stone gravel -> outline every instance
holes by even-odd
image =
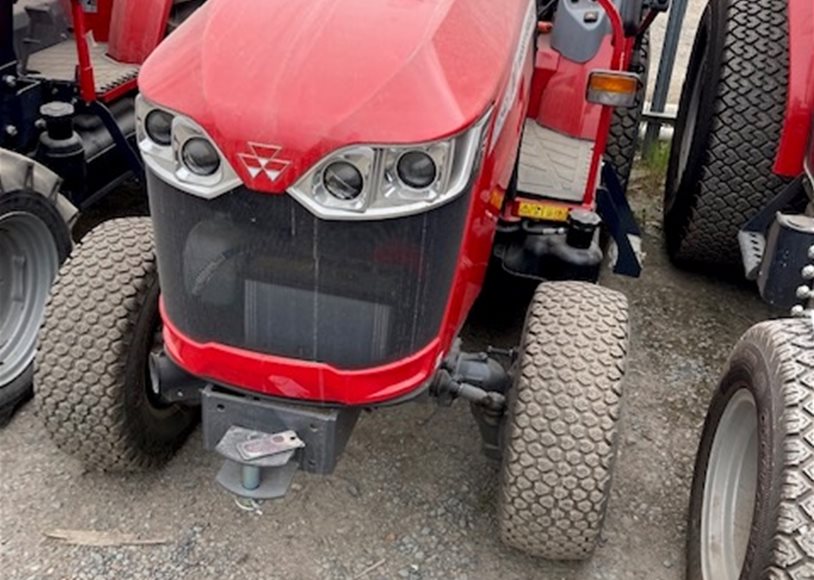
[[[663,253],[658,224],[658,192],[639,191],[632,201],[645,218],[647,265],[640,281],[608,276],[603,282],[628,294],[632,309],[633,330],[620,453],[605,531],[595,557],[586,563],[553,563],[533,559],[499,545],[494,511],[498,467],[480,455],[478,432],[464,404],[443,410],[430,405],[413,404],[364,414],[335,474],[325,478],[298,474],[289,495],[281,501],[241,506],[212,481],[221,461],[202,450],[197,432],[173,461],[160,471],[124,477],[86,472],[78,462],[54,449],[29,404],[0,435],[0,577],[10,579],[184,578],[389,579],[522,579],[561,580],[618,579],[676,580],[683,577],[684,522],[693,460],[707,401],[734,341],[754,322],[772,315],[746,283],[717,281],[672,269]],[[501,308],[498,299],[482,303],[464,333],[467,348],[513,345],[522,324],[522,311]],[[170,538],[166,545],[99,548],[66,545],[44,535],[55,528],[107,530]],[[696,24],[705,2],[690,0],[669,100],[676,103]],[[660,17],[653,29],[654,64],[659,56],[666,18]]]
[[[498,467],[480,455],[477,429],[464,404],[447,409],[428,404],[411,404],[364,414],[335,474],[324,478],[298,473],[290,494],[284,500],[241,506],[212,481],[221,461],[203,450],[197,432],[173,461],[159,471],[123,477],[85,471],[80,464],[53,447],[29,404],[0,435],[0,576],[9,579],[181,578],[392,579],[619,579],[676,580],[683,577],[684,524],[692,464],[707,401],[732,345],[747,327],[771,314],[748,284],[717,281],[673,269],[662,252],[657,220],[658,204],[655,192],[639,192],[632,197],[646,225],[647,264],[640,281],[607,275],[603,282],[628,294],[632,309],[632,344],[623,415],[622,442],[606,527],[595,557],[586,563],[553,563],[532,559],[500,545],[494,513]],[[489,300],[480,304],[464,334],[466,347],[511,346],[519,334],[523,309],[501,307],[514,300]],[[100,548],[66,545],[44,535],[57,528],[126,532],[170,539],[165,545]]]

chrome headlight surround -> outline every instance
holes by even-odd
[[[363,220],[395,218],[419,213],[446,203],[462,194],[469,184],[483,148],[486,127],[491,116],[488,112],[473,125],[461,133],[448,139],[412,145],[359,145],[347,147],[333,152],[314,165],[287,191],[319,218],[337,220]],[[364,182],[361,194],[352,200],[337,199],[328,192],[323,181],[325,168],[338,161],[350,162],[360,171]],[[402,155],[412,151],[426,153],[436,165],[435,179],[425,188],[411,187],[399,178],[397,164]]]
[[[205,199],[212,199],[242,184],[242,182],[224,155],[203,128],[190,118],[167,109],[151,104],[140,95],[136,98],[136,132],[138,145],[145,163],[159,178],[178,189]],[[194,173],[184,163],[181,155],[184,145],[192,138],[206,139],[218,154],[220,161],[218,169],[210,175],[202,175]],[[171,128],[171,145],[163,145],[151,139],[145,129],[144,124],[148,114],[155,110],[160,110],[173,116]]]

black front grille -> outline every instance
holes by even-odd
[[[386,364],[422,349],[437,335],[449,294],[468,207],[468,195],[436,209],[413,216],[381,221],[334,221],[318,219],[290,196],[260,193],[241,187],[210,201],[179,191],[149,173],[148,181],[163,297],[168,316],[181,332],[199,342],[215,342],[269,354],[329,363],[340,368],[360,368]]]

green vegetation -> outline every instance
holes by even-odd
[[[667,141],[657,141],[650,151],[642,154],[642,167],[647,171],[662,176],[666,175],[669,160],[670,148],[670,143]]]

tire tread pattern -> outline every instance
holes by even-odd
[[[642,40],[639,50],[639,60],[642,70],[634,71],[641,73],[643,84],[636,98],[636,102],[633,107],[614,107],[609,137],[607,142],[605,156],[613,165],[616,170],[623,191],[627,190],[640,134],[640,126],[646,91],[649,68],[649,35],[647,32]]]
[[[777,526],[771,548],[771,564],[764,576],[775,580],[811,580],[814,576],[814,328],[810,319],[785,319],[765,322],[753,326],[740,341],[752,341],[762,345],[761,352],[770,353],[769,368],[779,370],[782,383],[784,408],[782,429],[784,433],[783,482]]]
[[[556,560],[583,559],[592,553],[603,523],[615,454],[618,422],[628,341],[628,320],[627,299],[621,293],[592,284],[577,282],[542,283],[536,291],[528,312],[522,350],[510,399],[510,408],[505,443],[499,513],[502,538],[509,545],[534,555]]]
[[[721,4],[728,7],[723,62],[715,100],[713,123],[700,174],[694,184],[694,198],[679,234],[682,238],[675,255],[676,259],[683,262],[729,265],[740,264],[740,252],[737,238],[738,230],[787,184],[788,180],[772,172],[785,114],[788,73],[788,47],[787,0],[730,0]]]
[[[34,385],[38,413],[57,446],[82,460],[86,466],[102,470],[127,471],[146,469],[164,461],[169,456],[163,448],[146,453],[129,419],[125,396],[127,357],[133,338],[133,330],[148,293],[157,276],[153,247],[152,225],[149,218],[125,218],[107,221],[90,232],[61,269],[46,309],[45,323],[41,331]]]

